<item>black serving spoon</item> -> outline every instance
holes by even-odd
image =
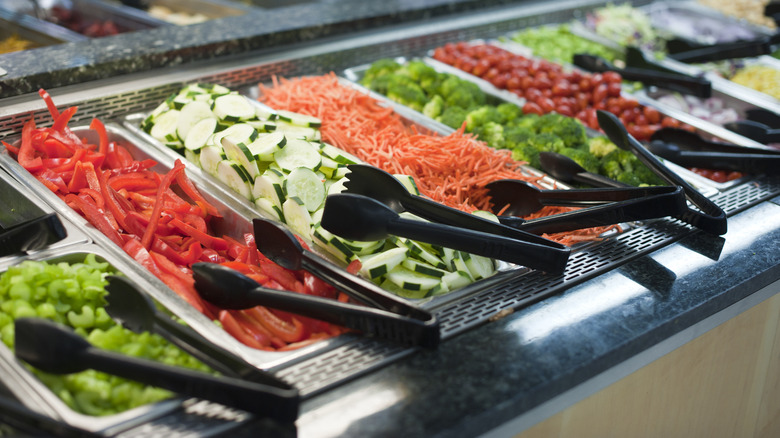
[[[767,125],[751,120],[740,120],[724,124],[724,127],[743,136],[763,144],[776,143],[780,143],[780,129],[770,129]]]
[[[251,365],[234,354],[209,341],[189,327],[181,324],[157,308],[149,296],[140,291],[134,283],[126,277],[111,275],[107,277],[108,284],[104,288],[109,292],[106,296],[107,305],[105,309],[110,316],[124,327],[136,333],[153,331],[217,371],[226,375],[288,390],[294,390],[292,386],[272,375]]]
[[[711,97],[712,93],[712,87],[710,81],[703,78],[695,77],[679,73],[671,73],[641,68],[629,67],[622,69],[615,66],[605,59],[601,57],[589,54],[575,54],[573,58],[573,64],[591,72],[600,72],[611,71],[619,73],[623,79],[639,81],[647,85],[663,88],[689,95],[705,98]]]
[[[394,211],[381,202],[365,196],[347,193],[328,195],[320,224],[327,230],[343,238],[362,241],[371,241],[384,239],[389,235],[397,235],[420,241],[439,245],[475,254],[506,261],[549,272],[560,273],[564,270],[570,249],[561,249],[474,230],[437,223],[402,218]]]
[[[254,280],[230,268],[218,264],[198,262],[193,265],[195,286],[202,298],[222,308],[229,309],[246,309],[261,305],[306,316],[357,330],[379,338],[391,340],[408,345],[419,345],[430,348],[437,347],[440,337],[438,321],[433,317],[426,321],[407,317],[381,309],[341,302],[316,296],[262,287]]]
[[[43,371],[55,374],[69,374],[92,369],[169,390],[181,395],[209,400],[258,415],[286,422],[296,421],[298,415],[300,399],[297,390],[287,390],[223,376],[217,377],[196,371],[123,355],[94,347],[88,341],[65,326],[45,319],[37,318],[17,318],[15,322],[15,353],[18,358]]]
[[[549,174],[554,178],[562,182],[570,184],[575,183],[585,184],[596,187],[630,187],[630,185],[623,183],[595,173],[589,172],[569,157],[561,154],[546,151],[539,154],[540,163],[543,171]]]
[[[612,142],[622,149],[632,151],[637,157],[641,161],[668,183],[683,187],[687,199],[702,211],[688,207],[684,213],[676,217],[685,222],[712,234],[721,235],[727,233],[727,219],[723,210],[716,204],[700,193],[678,175],[669,169],[644,147],[641,143],[628,133],[621,121],[614,114],[598,109],[597,114],[600,127]]]

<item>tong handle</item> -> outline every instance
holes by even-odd
[[[432,317],[424,321],[396,314],[388,311],[341,302],[315,296],[271,289],[262,287],[258,287],[247,292],[247,304],[260,305],[291,312],[350,328],[385,339],[389,339],[412,345],[419,345],[430,348],[436,347],[441,339],[437,320]]]
[[[223,376],[217,377],[200,372],[118,354],[89,346],[82,354],[82,359],[93,369],[170,390],[176,393],[205,399],[250,412],[291,422],[297,420],[299,405],[299,396],[296,390],[285,390]]]
[[[728,59],[754,57],[771,53],[771,44],[769,38],[761,38],[756,40],[740,41],[709,46],[706,46],[683,52],[668,55],[679,62],[690,63],[708,62]]]
[[[645,84],[659,87],[702,98],[708,98],[712,96],[712,86],[710,81],[703,78],[695,77],[682,74],[678,74],[634,68],[627,68],[620,70],[614,70],[621,74],[625,79],[641,81]]]

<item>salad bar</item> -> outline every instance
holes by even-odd
[[[506,4],[462,13],[438,11],[430,22],[395,23],[325,39],[231,53],[205,60],[194,57],[174,68],[152,68],[67,83],[59,79],[14,96],[22,87],[6,87],[0,118],[0,202],[6,207],[0,217],[0,400],[12,407],[0,419],[11,430],[69,436],[231,436],[516,435],[754,306],[777,301],[779,287],[780,178],[778,62],[771,54],[778,42],[774,29],[727,16],[696,2],[637,2],[618,5],[594,2]],[[91,32],[58,29],[34,41],[45,49],[20,48],[19,59],[36,50],[55,52],[58,40],[96,46],[134,41],[141,33],[178,34],[171,24],[197,29],[254,17],[260,7],[223,0],[195,9],[190,2],[152,1],[135,10],[124,3],[83,0],[71,4],[112,20],[87,24]],[[45,14],[19,6],[0,12],[0,19],[41,32],[63,25],[60,5]],[[739,29],[722,38],[717,26]],[[127,34],[105,37],[106,27]],[[709,28],[691,34],[691,22]]]

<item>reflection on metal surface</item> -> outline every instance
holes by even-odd
[[[317,436],[322,438],[348,436],[347,426],[372,415],[385,410],[409,396],[402,381],[393,387],[385,387],[381,385],[371,385],[355,391],[344,397],[339,398],[336,403],[332,403],[324,408],[307,412],[301,415],[296,423],[301,427],[307,423],[316,424]],[[338,424],[331,421],[322,421],[322,419],[339,417]]]
[[[617,274],[607,274],[597,279],[587,288],[574,288],[558,299],[553,299],[513,322],[507,328],[516,332],[522,343],[528,343],[536,339],[547,336],[559,329],[573,327],[580,322],[617,307],[648,292],[644,287],[624,276]],[[602,284],[606,288],[598,288],[598,283]],[[599,293],[594,293],[597,288]]]

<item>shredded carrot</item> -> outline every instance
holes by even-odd
[[[521,162],[515,161],[508,150],[497,150],[465,133],[463,128],[447,136],[419,132],[391,109],[361,91],[340,84],[335,74],[288,79],[274,77],[271,86],[259,84],[260,100],[271,107],[314,116],[322,120],[321,133],[324,141],[356,156],[367,163],[394,174],[406,174],[413,177],[422,195],[444,204],[464,211],[489,210],[490,202],[485,185],[492,181],[509,178],[538,183],[539,177],[522,169]],[[601,227],[568,233],[557,233],[546,237],[565,243],[593,239],[611,227]],[[526,218],[541,217],[572,210],[567,207],[547,207]]]

